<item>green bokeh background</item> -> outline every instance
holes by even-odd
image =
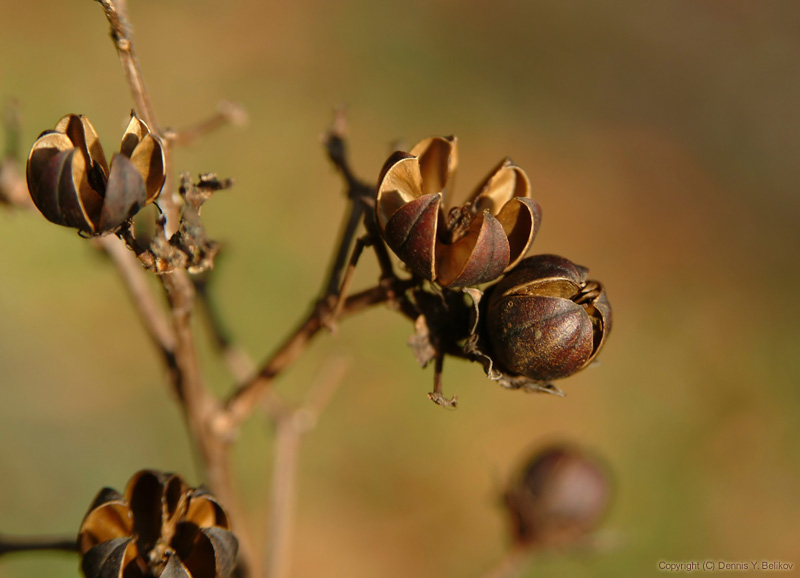
[[[445,390],[460,395],[461,408],[447,413],[426,400],[432,370],[420,371],[405,344],[412,326],[381,307],[342,324],[337,336],[323,335],[277,385],[284,396],[297,400],[333,358],[349,360],[345,381],[301,453],[293,575],[344,577],[478,577],[500,558],[509,540],[497,497],[504,482],[528,452],[549,441],[577,442],[604,457],[614,472],[616,500],[590,551],[542,555],[527,576],[643,576],[656,574],[659,560],[784,560],[800,564],[800,302],[793,293],[799,285],[800,9],[794,1],[707,0],[570,2],[301,0],[290,4],[250,0],[133,0],[130,7],[141,64],[161,123],[180,129],[208,116],[223,97],[243,102],[251,117],[246,128],[228,127],[175,155],[176,170],[235,177],[236,187],[211,199],[203,212],[209,232],[226,247],[214,293],[239,344],[255,358],[264,360],[317,296],[343,211],[342,185],[322,154],[320,139],[335,105],[348,105],[353,163],[361,176],[374,180],[394,141],[409,143],[433,134],[457,134],[460,144],[459,190],[465,192],[506,154],[527,171],[545,215],[534,252],[557,252],[587,266],[608,287],[616,322],[600,364],[562,383],[567,399],[505,391],[485,379],[480,367],[456,361],[446,364]],[[179,411],[164,386],[164,373],[111,266],[72,231],[51,225],[39,215],[0,210],[0,533],[73,534],[95,493],[105,484],[119,488],[143,466],[176,471],[199,483]],[[0,24],[0,99],[16,98],[22,107],[24,148],[66,112],[88,114],[110,152],[133,106],[100,7],[91,1],[4,2]],[[254,525],[263,536],[273,435],[260,417],[246,425],[236,448],[237,476]],[[0,578],[77,575],[77,558],[63,553],[0,558]],[[200,333],[208,382],[220,393],[230,390],[231,379]],[[369,258],[355,279],[359,288],[373,284],[378,272]]]

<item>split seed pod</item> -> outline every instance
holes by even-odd
[[[443,286],[470,286],[491,281],[512,268],[525,256],[538,231],[541,218],[541,207],[530,196],[530,183],[524,171],[505,158],[486,178],[463,205],[444,211],[444,195],[457,167],[456,137],[433,137],[424,140],[413,147],[409,153],[396,151],[385,163],[378,183],[376,207],[378,223],[387,244],[414,273]]]
[[[95,128],[85,116],[71,114],[63,117],[53,130],[42,133],[32,146],[27,163],[27,183],[32,200],[43,215],[53,223],[78,229],[86,234],[95,235],[115,230],[157,197],[165,181],[165,160],[162,142],[151,133],[147,125],[132,112],[130,121],[123,135],[120,152],[114,155],[108,165]]]
[[[238,543],[231,531],[227,512],[205,488],[191,489],[179,476],[150,470],[143,470],[134,475],[128,484],[124,496],[109,487],[101,490],[83,521],[79,532],[78,541],[84,575],[88,578],[228,578],[234,570]]]
[[[492,289],[487,312],[488,334],[493,360],[506,372],[525,376],[536,381],[546,382],[568,376],[584,368],[597,356],[611,328],[611,309],[602,284],[586,279],[589,270],[557,255],[538,255],[527,258]]]
[[[606,470],[594,459],[579,449],[557,445],[537,452],[526,464],[505,494],[505,503],[510,515],[514,537],[517,543],[529,547],[541,547],[564,546],[579,540],[596,527],[610,505],[611,485]]]

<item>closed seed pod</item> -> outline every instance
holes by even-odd
[[[83,521],[78,535],[78,544],[82,559],[82,571],[87,578],[143,578],[150,577],[173,578],[196,578],[201,577],[228,578],[234,572],[238,543],[231,531],[227,512],[205,488],[191,489],[179,476],[150,470],[143,470],[134,475],[129,482],[124,496],[109,487],[101,490]]]
[[[516,269],[504,277],[491,291],[487,312],[487,332],[493,361],[505,372],[524,376],[537,382],[547,382],[574,374],[584,368],[596,358],[611,329],[611,308],[601,283],[585,279],[589,270],[557,255],[536,255],[523,260]]]
[[[528,459],[505,493],[505,504],[510,516],[514,538],[517,543],[529,548],[564,546],[578,541],[595,528],[607,511],[611,501],[611,485],[608,473],[599,461],[580,449],[571,446],[553,445],[537,452]]]
[[[503,160],[483,181],[464,204],[445,210],[444,199],[457,167],[457,142],[455,137],[431,137],[420,142],[408,152],[396,152],[387,160],[380,175],[376,201],[377,221],[387,244],[413,273],[444,286],[467,286],[489,282],[516,266],[528,250],[539,228],[542,208],[530,196],[530,183],[524,171],[508,159]]]
[[[87,118],[81,115],[67,115],[58,122],[54,130],[42,133],[32,146],[28,159],[26,172],[28,188],[33,202],[47,219],[57,224],[78,229],[84,233],[94,235],[114,231],[157,197],[165,181],[165,164],[163,147],[160,140],[150,132],[146,124],[133,113],[123,136],[120,153],[114,154],[109,165],[106,160],[95,129]]]

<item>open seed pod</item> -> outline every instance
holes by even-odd
[[[524,171],[507,159],[503,160],[476,189],[464,204],[445,211],[444,198],[457,166],[456,137],[431,137],[420,142],[408,152],[396,152],[385,163],[378,183],[376,207],[378,223],[387,244],[414,273],[445,286],[470,286],[491,281],[512,268],[525,256],[538,231],[541,218],[541,207],[530,196],[530,183]]]
[[[115,230],[157,197],[165,181],[165,163],[163,147],[159,139],[151,133],[147,125],[132,112],[130,121],[123,135],[120,152],[114,155],[108,165],[95,129],[85,116],[71,114],[63,117],[53,130],[42,133],[32,146],[27,163],[27,183],[32,200],[43,215],[53,223],[78,229],[87,234],[100,234]]]
[[[504,498],[511,520],[515,542],[530,548],[564,546],[578,541],[595,528],[608,509],[611,499],[611,484],[607,472],[596,459],[574,447],[555,445],[539,451],[527,461],[506,492]]]
[[[78,541],[84,575],[88,578],[228,578],[234,570],[238,543],[231,531],[227,512],[205,488],[191,489],[179,476],[150,470],[143,470],[134,475],[128,483],[124,496],[109,487],[101,490],[83,521],[79,532]]]
[[[504,277],[490,292],[486,320],[492,360],[505,372],[525,376],[535,381],[546,382],[568,376],[584,368],[595,359],[611,329],[611,309],[604,288],[599,282],[586,280],[588,269],[556,255],[536,255],[523,260],[516,269]]]

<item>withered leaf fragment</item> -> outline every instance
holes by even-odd
[[[234,570],[238,545],[236,538],[231,532],[227,514],[214,497],[203,488],[191,489],[179,476],[150,470],[143,470],[134,475],[128,484],[124,496],[109,488],[103,489],[95,499],[80,528],[78,543],[82,558],[82,571],[87,578],[228,578]]]
[[[106,159],[96,131],[86,116],[70,114],[62,118],[53,130],[42,133],[32,146],[28,159],[26,172],[28,188],[33,202],[47,219],[57,224],[78,229],[86,234],[95,235],[114,231],[157,197],[165,181],[165,163],[163,147],[159,138],[152,134],[146,124],[133,113],[123,135],[119,153],[113,155],[109,164]]]
[[[444,198],[457,166],[457,142],[455,137],[431,137],[420,142],[408,152],[396,152],[386,161],[379,179],[376,205],[378,222],[386,243],[414,273],[443,286],[466,286],[489,282],[516,266],[528,250],[539,228],[542,208],[530,196],[530,183],[524,171],[507,159],[501,161],[476,189],[464,204],[445,210]]]

